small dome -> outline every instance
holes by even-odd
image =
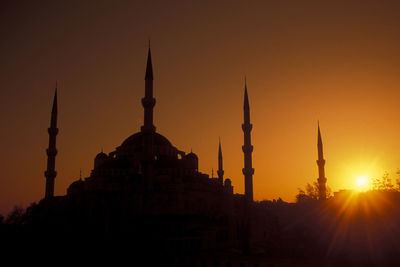
[[[104,165],[102,164],[108,160],[108,158],[107,154],[106,154],[102,152],[98,153],[100,154],[97,154],[94,160],[94,168],[96,169],[102,165]]]
[[[101,152],[97,154],[95,158],[97,160],[107,159],[108,158],[107,154],[106,154],[102,152]]]
[[[229,178],[225,179],[225,183],[224,181],[225,187],[231,187],[232,185],[231,180]]]
[[[69,186],[67,190],[67,194],[75,194],[80,192],[83,188],[84,182],[80,179],[76,181],[75,181]]]
[[[185,158],[190,159],[194,159],[198,160],[198,157],[195,153],[192,152],[188,153],[185,157]]]
[[[186,168],[198,171],[198,157],[195,153],[191,152],[189,154],[185,155],[184,159]]]

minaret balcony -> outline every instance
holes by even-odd
[[[55,178],[57,174],[57,172],[53,170],[46,170],[45,173],[44,172],[46,178]]]
[[[253,125],[249,123],[246,123],[242,124],[242,130],[246,133],[251,131],[253,126]]]
[[[142,98],[142,104],[144,108],[153,108],[155,106],[156,100],[155,98]]]
[[[244,153],[249,153],[253,152],[253,146],[251,145],[247,146],[243,145],[245,146],[242,146],[242,149]]]
[[[58,149],[53,148],[49,148],[45,150],[47,151],[46,152],[48,156],[56,156],[58,151],[56,150]]]
[[[56,128],[50,127],[52,128],[48,128],[48,133],[51,135],[57,135],[59,130],[60,129]]]
[[[243,167],[242,172],[245,176],[252,175],[254,174],[254,168],[244,168]]]

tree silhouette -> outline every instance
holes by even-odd
[[[396,183],[398,192],[399,190],[400,192],[400,170],[399,168],[396,172],[397,176]]]
[[[394,186],[390,177],[388,172],[385,172],[383,176],[381,178],[377,178],[373,180],[372,187],[373,185],[373,190],[386,191],[390,190],[394,190]],[[399,182],[399,178],[395,181],[398,183]],[[399,173],[398,171],[397,173]]]
[[[319,196],[319,186],[317,182],[313,182],[312,184],[308,183],[307,184],[305,188],[305,190],[298,188],[298,193],[296,196],[296,201],[297,203],[307,201],[313,201],[318,200]],[[328,199],[331,195],[331,191],[330,187],[327,186],[326,189],[326,199]]]
[[[9,213],[5,221],[6,224],[21,224],[23,223],[24,215],[24,209],[20,206],[15,206],[13,210]]]

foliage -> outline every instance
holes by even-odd
[[[396,180],[397,190],[399,190],[400,192],[400,169],[398,169],[396,173],[398,176],[398,178]]]
[[[318,200],[319,196],[319,186],[317,182],[313,182],[313,184],[307,183],[305,190],[298,188],[298,193],[296,196],[296,202],[313,201]],[[326,189],[326,198],[328,199],[331,195],[331,191],[330,187],[327,186]]]
[[[381,178],[377,178],[372,181],[372,186],[373,190],[386,191],[390,191],[395,189],[393,184],[388,172],[385,172],[383,176]],[[399,179],[396,180],[397,184]]]
[[[24,213],[25,215],[24,209],[20,206],[15,206],[13,210],[9,213],[5,221],[6,224],[22,224],[24,220]]]

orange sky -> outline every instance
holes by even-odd
[[[86,177],[92,169],[94,156],[103,148],[105,152],[111,152],[142,125],[143,112],[140,100],[144,93],[144,78],[146,59],[147,39],[151,37],[155,83],[155,125],[175,146],[187,152],[191,149],[198,154],[200,171],[211,174],[211,168],[217,169],[218,136],[221,136],[224,159],[225,177],[231,177],[236,192],[243,193],[242,115],[244,76],[247,76],[253,132],[254,195],[257,200],[282,197],[285,201],[294,201],[297,189],[317,178],[316,152],[317,120],[320,120],[325,155],[328,184],[334,191],[344,188],[352,188],[357,175],[377,177],[388,171],[393,179],[400,164],[400,51],[400,3],[394,1],[345,1],[217,1],[136,1],[66,1],[63,5],[56,1],[30,1],[16,3],[8,2],[0,6],[0,89],[0,135],[2,175],[0,181],[0,213],[5,214],[15,205],[25,205],[41,199],[44,194],[47,142],[51,105],[55,81],[59,83],[59,134],[57,138],[58,155],[56,161],[57,176],[55,186],[56,195],[64,195],[70,183],[79,177],[79,168]]]

